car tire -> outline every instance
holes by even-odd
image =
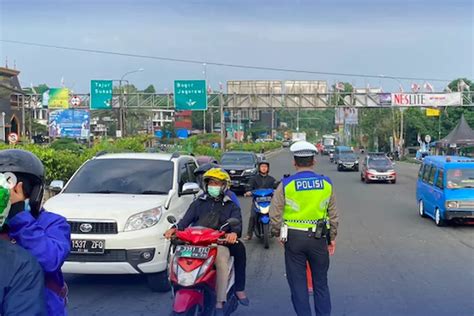
[[[368,178],[364,178],[366,184],[369,184],[371,182]]]
[[[423,200],[420,200],[418,203],[418,212],[420,216],[424,218],[427,217],[425,213]]]
[[[396,179],[395,179],[391,181],[392,184],[396,184]]]
[[[341,171],[341,168],[338,164],[337,171]]]
[[[446,225],[446,221],[441,218],[441,216],[439,208],[436,208],[435,211],[435,219],[434,217],[435,223],[438,227],[442,227]]]

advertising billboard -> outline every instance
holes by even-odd
[[[68,109],[69,105],[69,89],[65,88],[51,88],[49,91],[48,108],[53,109]]]
[[[88,138],[90,133],[90,115],[89,110],[69,109],[67,110],[61,110],[51,111],[49,114],[49,136],[52,138],[59,138],[63,137],[72,138]]]

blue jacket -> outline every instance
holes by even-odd
[[[27,250],[36,258],[43,269],[46,280],[50,280],[60,286],[64,286],[64,281],[61,268],[70,251],[71,244],[70,239],[70,227],[65,218],[59,215],[42,210],[39,214],[38,219],[34,218],[30,212],[24,211],[17,214],[8,223],[10,237],[16,240],[18,244]],[[51,290],[46,287],[46,293],[47,311],[49,316],[60,316],[67,315],[64,300]]]
[[[40,316],[46,315],[46,311],[44,301],[44,277],[41,268],[35,259],[27,251],[16,245],[4,240],[0,240],[0,315],[9,316],[17,315]]]

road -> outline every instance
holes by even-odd
[[[436,227],[433,221],[418,217],[415,196],[417,166],[401,163],[395,165],[399,176],[397,184],[367,184],[360,182],[359,174],[354,172],[338,172],[325,156],[318,158],[317,171],[331,177],[334,183],[341,217],[336,254],[332,257],[329,275],[334,315],[449,315],[474,316],[474,231],[472,226]],[[134,276],[70,276],[66,277],[70,287],[70,315],[168,315],[172,300],[170,293],[160,294],[150,292],[141,278]],[[274,240],[269,250],[265,250],[257,239],[247,243],[248,261],[248,278],[247,291],[252,304],[249,308],[239,307],[236,316],[251,315],[295,315],[291,305],[289,290],[285,276],[282,248]],[[277,177],[293,171],[289,152],[285,150],[270,158],[272,174]],[[241,198],[245,224],[247,223],[250,203],[250,198]]]

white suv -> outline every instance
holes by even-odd
[[[95,157],[82,165],[58,195],[48,200],[43,207],[47,210],[65,216],[70,224],[72,244],[71,253],[63,267],[64,273],[95,274],[146,274],[150,288],[155,291],[166,291],[170,289],[167,270],[170,248],[170,242],[164,239],[163,234],[171,226],[166,220],[167,215],[173,215],[178,218],[182,217],[199,191],[193,172],[197,165],[193,157],[176,154],[134,153],[108,154]]]

